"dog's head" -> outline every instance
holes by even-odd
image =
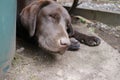
[[[69,35],[71,35],[73,34],[73,30],[71,24],[71,20],[70,16],[65,8],[55,2],[50,0],[44,0],[46,1],[39,0],[41,1],[37,0],[39,1],[35,1],[27,6],[23,9],[20,15],[22,24],[23,24],[29,33],[30,35],[31,36],[29,37],[36,36],[38,41],[39,47],[41,47],[49,51],[53,52],[64,53],[68,46],[71,44],[69,39]]]

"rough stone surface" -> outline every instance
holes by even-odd
[[[43,53],[40,49],[21,40],[17,40],[17,48],[23,47],[26,49],[19,54],[16,54],[16,56],[12,64],[13,64],[11,69],[8,73],[6,77],[6,80],[120,80],[120,54],[114,49],[105,42],[102,39],[102,42],[100,46],[94,47],[89,47],[85,45],[81,44],[81,47],[79,51],[68,51],[63,55],[54,55],[46,53]],[[81,29],[83,33],[95,35],[95,34],[91,32],[89,33],[88,29],[86,27],[82,26],[76,26],[76,29],[81,31]],[[75,28],[75,25],[74,26]]]
[[[80,2],[83,2],[79,5],[76,7],[83,9],[94,10],[98,11],[107,12],[113,13],[120,14],[120,2],[116,2],[118,1],[114,2],[115,1],[111,2],[110,1],[108,2],[101,1],[95,2],[97,1],[94,2],[90,0],[86,0],[85,2],[84,0]],[[72,2],[70,1],[66,2],[68,1],[64,2],[62,2],[60,3],[66,6],[71,6],[72,4]]]

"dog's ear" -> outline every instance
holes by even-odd
[[[50,1],[36,1],[32,3],[27,6],[21,11],[20,15],[21,23],[25,26],[26,30],[28,30],[30,37],[34,36],[36,27],[37,16],[40,10],[44,7],[50,4]]]

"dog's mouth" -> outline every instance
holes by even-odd
[[[49,53],[56,53],[61,54],[65,53],[65,52],[68,48],[68,46],[59,44],[60,43],[56,40],[49,40],[51,39],[41,40],[39,38],[39,47],[43,49],[45,51]]]
[[[57,53],[62,55],[62,54],[66,53],[64,52],[69,48],[67,47],[60,48],[54,47],[56,48],[50,47],[49,48],[46,44],[45,46],[39,45],[39,47],[43,49],[45,52],[50,53],[57,54]]]

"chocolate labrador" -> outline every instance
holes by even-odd
[[[68,48],[72,50],[76,50],[79,49],[80,45],[79,42],[83,43],[90,46],[98,46],[100,43],[100,39],[96,37],[92,36],[88,36],[84,34],[78,32],[74,30],[73,30],[71,22],[71,18],[69,14],[65,8],[59,4],[54,1],[50,0],[17,0],[18,7],[17,14],[17,31],[18,35],[23,36],[26,38],[34,40],[36,43],[37,41],[38,46],[43,49],[47,51],[49,51],[55,53],[63,54]],[[71,37],[76,38],[74,39],[70,39]]]

